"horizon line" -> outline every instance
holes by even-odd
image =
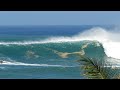
[[[93,26],[102,25],[116,25],[114,24],[83,24],[77,25],[79,24],[75,25],[74,24],[70,25],[64,25],[60,24],[56,25],[52,24],[54,25],[0,25],[1,26],[76,26],[89,25],[89,26],[92,25],[90,26],[95,25]]]

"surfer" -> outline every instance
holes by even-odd
[[[4,61],[0,60],[0,64],[4,63],[2,62]]]

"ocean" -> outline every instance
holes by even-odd
[[[56,25],[50,26],[45,25],[43,26],[0,26],[0,61],[3,61],[0,65],[0,79],[86,79],[81,69],[81,64],[76,61],[80,59],[79,52],[80,54],[82,49],[85,52],[81,54],[88,56],[87,57],[96,59],[97,60],[105,60],[115,65],[119,66],[120,52],[120,36],[119,29],[118,29],[113,25]]]

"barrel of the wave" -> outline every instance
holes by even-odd
[[[90,58],[91,59],[100,60],[100,61],[105,59],[106,55],[104,51],[104,49],[101,43],[97,41],[89,41],[85,43],[84,43],[81,48],[83,48],[85,54],[83,55],[86,57]]]

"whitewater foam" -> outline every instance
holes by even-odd
[[[1,64],[0,65],[10,65],[21,66],[36,66],[49,67],[72,67],[74,66],[69,66],[59,65],[55,65],[43,64],[32,64],[19,62],[15,62],[3,61],[3,63]]]

